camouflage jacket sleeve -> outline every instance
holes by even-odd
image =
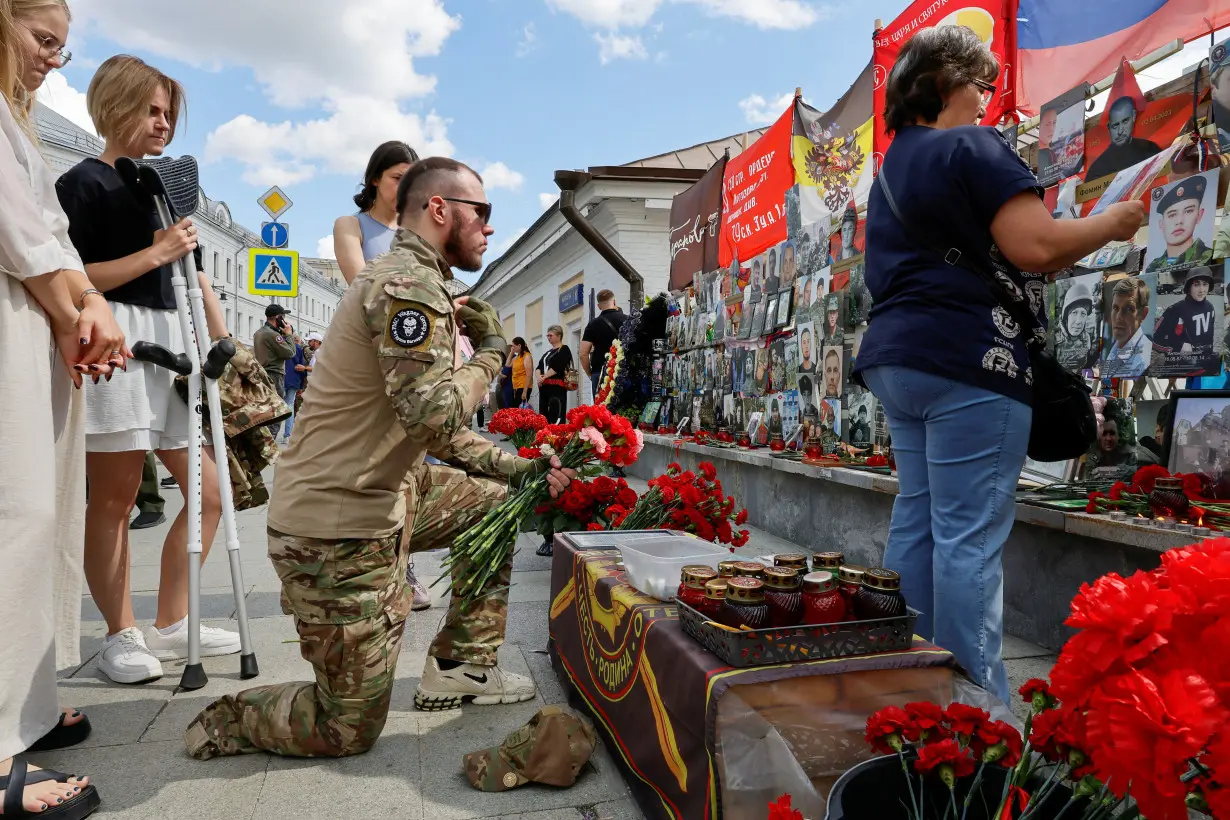
[[[495,478],[508,478],[520,469],[525,470],[525,460],[504,450],[468,428],[462,428],[441,450],[428,450],[430,455],[449,465],[462,469],[469,474]]]
[[[455,321],[452,302],[445,290],[416,276],[374,276],[364,283],[363,311],[379,366],[384,375],[386,393],[399,420],[411,438],[431,452],[444,452],[465,425],[502,361],[498,350],[478,350],[469,363],[454,371]]]

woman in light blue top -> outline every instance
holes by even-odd
[[[352,282],[367,262],[389,250],[398,226],[398,216],[396,210],[396,195],[399,182],[412,163],[417,162],[419,158],[416,152],[404,142],[390,141],[379,146],[372,154],[365,173],[363,189],[353,197],[359,214],[339,217],[334,224],[334,251],[341,270],[348,284]]]

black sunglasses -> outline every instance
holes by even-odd
[[[488,202],[482,202],[465,199],[442,196],[440,198],[446,201],[471,205],[475,207],[477,215],[482,220],[484,224],[489,224],[492,211],[492,204]],[[423,209],[427,209],[430,201],[424,204]]]
[[[978,79],[973,79],[971,82],[983,92],[983,101],[988,102],[994,97],[997,91],[997,86]]]

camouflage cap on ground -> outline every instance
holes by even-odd
[[[533,782],[566,788],[574,783],[581,768],[589,759],[596,744],[596,738],[591,727],[564,707],[550,706],[541,710],[524,726],[513,732],[497,747],[464,755],[463,763],[468,779],[476,789],[494,792],[508,790]]]

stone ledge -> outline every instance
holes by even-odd
[[[1193,543],[1193,536],[1128,521],[1113,520],[1106,516],[1066,512],[1018,502],[1015,513],[1016,522],[1158,552]],[[676,442],[675,437],[653,434],[644,434],[646,445],[692,453],[711,460],[726,460],[858,489],[893,495],[898,493],[897,477],[840,467],[818,466],[776,458],[766,452],[716,447],[690,442]]]

